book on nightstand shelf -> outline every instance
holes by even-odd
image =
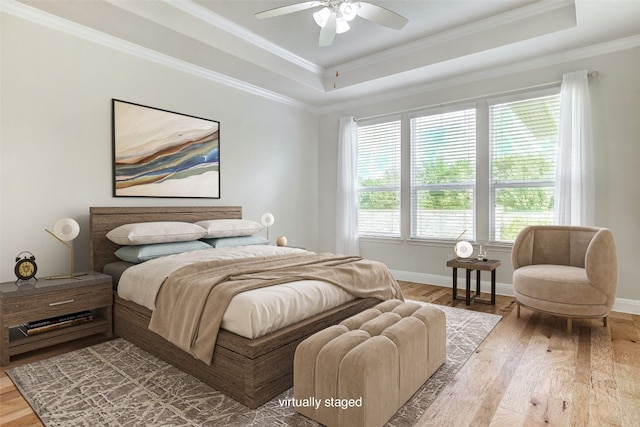
[[[26,336],[31,336],[62,328],[76,325],[93,320],[93,313],[89,310],[79,312],[40,320],[36,321],[23,323],[19,326],[19,330]]]

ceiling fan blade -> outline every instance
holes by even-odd
[[[332,14],[329,18],[326,25],[321,28],[319,39],[319,46],[322,47],[333,45],[332,44],[336,35],[337,22],[336,21],[336,15]]]
[[[408,21],[408,19],[392,11],[370,3],[364,2],[353,3],[358,5],[357,12],[358,15],[363,18],[373,22],[379,24],[398,30],[404,27]]]
[[[264,19],[283,15],[305,10],[324,5],[322,1],[307,1],[307,2],[303,2],[280,7],[256,13],[255,16],[259,19]]]

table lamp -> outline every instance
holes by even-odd
[[[67,278],[80,280],[81,279],[80,275],[73,275],[73,246],[69,242],[73,241],[78,236],[80,229],[79,225],[73,218],[62,218],[55,223],[53,232],[45,228],[45,230],[68,248],[69,252],[69,275],[47,277],[47,279],[56,279]]]
[[[267,241],[269,238],[269,227],[273,225],[275,220],[273,214],[267,212],[262,215],[261,220],[262,225],[266,227],[267,231]]]

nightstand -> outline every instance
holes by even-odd
[[[41,279],[36,282],[10,282],[0,283],[0,366],[8,365],[12,356],[70,341],[98,334],[110,339],[113,333],[112,318],[112,307],[113,301],[111,276],[92,272],[83,276],[81,280],[71,279],[57,279],[51,280]],[[29,336],[25,334],[21,324],[86,311],[91,310],[92,320]]]

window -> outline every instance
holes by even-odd
[[[464,231],[464,239],[480,242],[508,243],[513,241],[522,227],[532,224],[553,224],[553,218],[560,89],[556,86],[540,90],[516,93],[494,99],[479,99],[372,120],[358,121],[358,215],[360,236],[387,237],[405,237],[418,240],[453,241]]]
[[[454,239],[466,229],[470,236],[475,235],[474,230],[475,167],[476,159],[476,112],[475,107],[442,113],[434,112],[410,119],[411,161],[411,238]]]
[[[560,97],[558,93],[549,95],[515,101],[490,103],[489,109],[490,135],[490,155],[491,241],[513,241],[519,232],[524,226],[536,224],[553,224],[556,157]]]
[[[400,231],[401,136],[401,120],[396,120],[367,125],[359,124],[357,134],[358,144],[358,231],[359,235],[385,237],[400,237]]]

